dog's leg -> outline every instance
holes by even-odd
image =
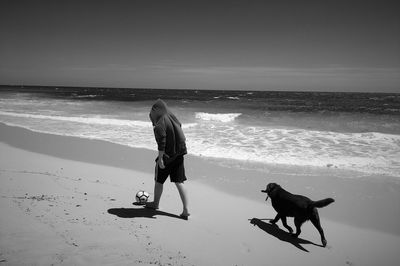
[[[300,218],[296,217],[295,216],[294,221],[296,228],[296,233],[292,235],[295,237],[298,237],[300,235],[301,231],[301,226],[304,222],[304,220]]]
[[[327,242],[324,235],[324,232],[321,226],[318,212],[316,208],[314,208],[312,216],[311,215],[310,220],[312,223],[316,228],[319,231],[321,238],[322,245],[325,247],[327,244]]]
[[[271,225],[272,224],[276,224],[276,222],[278,222],[281,217],[280,218],[279,212],[273,220],[270,220]]]
[[[290,233],[293,233],[293,229],[287,224],[287,219],[286,219],[287,217],[286,216],[282,216],[281,219],[282,223],[285,228],[287,228]]]

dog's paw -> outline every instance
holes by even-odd
[[[322,246],[325,247],[326,247],[327,243],[327,242],[324,238],[322,241]]]

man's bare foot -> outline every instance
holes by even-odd
[[[153,202],[147,202],[144,207],[147,208],[151,209],[156,210],[160,207]]]
[[[184,213],[180,214],[180,217],[185,220],[188,220],[188,218],[190,215],[190,213],[186,212],[182,212]]]

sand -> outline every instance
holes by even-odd
[[[37,133],[23,129],[0,124],[0,265],[350,265],[396,265],[400,264],[399,201],[399,185],[396,180],[368,177],[349,178],[355,174],[327,168],[318,170],[305,168],[273,167],[266,169],[264,173],[250,169],[242,170],[229,166],[223,166],[208,160],[188,156],[186,161],[188,180],[185,185],[189,193],[191,218],[187,221],[178,218],[182,208],[178,193],[174,185],[169,182],[165,184],[160,211],[153,211],[132,205],[136,191],[142,189],[152,193],[154,183],[152,170],[156,152],[130,148],[105,142]],[[300,239],[291,238],[278,221],[279,228],[271,226],[267,221],[276,215],[271,204],[260,191],[269,181],[276,181],[289,190],[313,198],[334,197],[336,202],[320,211],[321,221],[328,243],[327,247],[322,247],[318,232],[309,222],[303,225]]]

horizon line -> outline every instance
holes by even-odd
[[[328,91],[312,89],[306,90],[279,89],[263,89],[265,90],[257,89],[250,89],[246,88],[240,89],[221,89],[199,88],[175,88],[157,87],[159,88],[151,87],[123,87],[101,86],[83,86],[61,85],[47,85],[27,84],[29,85],[23,84],[0,84],[0,88],[7,87],[17,87],[22,88],[27,87],[27,88],[31,87],[56,88],[54,89],[61,88],[66,88],[99,89],[125,89],[130,90],[128,89],[147,90],[174,90],[181,91],[185,90],[192,91],[221,91],[244,92],[280,92],[303,93],[309,92],[324,93],[356,93],[375,94],[379,93],[380,94],[400,94],[400,92],[384,92],[360,91],[356,90],[352,91],[339,91],[341,90],[333,91]]]

